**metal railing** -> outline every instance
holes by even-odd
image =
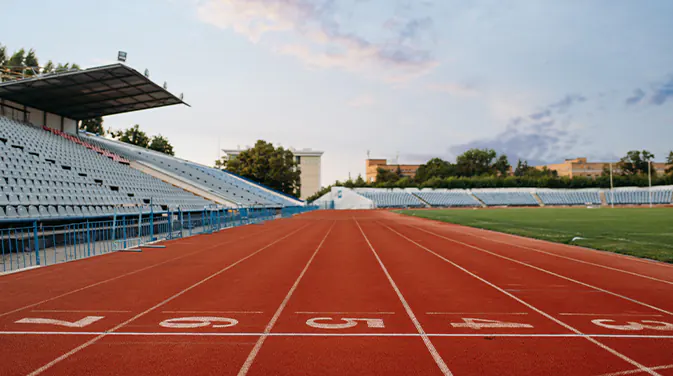
[[[33,267],[50,265],[137,247],[157,241],[187,237],[199,234],[209,234],[228,228],[249,224],[258,223],[279,218],[286,218],[301,213],[316,210],[315,205],[277,209],[263,208],[239,208],[235,209],[217,208],[208,208],[198,212],[175,212],[124,214],[105,219],[80,219],[74,222],[61,224],[51,224],[38,220],[6,225],[0,228],[0,274]]]

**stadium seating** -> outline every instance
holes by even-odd
[[[371,200],[380,208],[393,208],[416,207],[425,207],[425,205],[415,196],[408,192],[400,190],[395,190],[389,191],[360,189],[362,190],[356,190],[357,193]]]
[[[112,157],[53,132],[18,122],[5,117],[0,117],[0,205],[4,210],[4,217],[19,218],[48,218],[104,216],[119,212],[137,213],[140,207],[149,211],[150,201],[153,205],[153,210],[160,211],[165,208],[180,206],[184,211],[201,210],[211,202],[125,165],[122,159]]]
[[[483,202],[488,206],[539,206],[539,204],[532,195],[530,191],[517,191],[502,189],[497,190],[472,190],[473,195]]]
[[[641,205],[650,203],[650,191],[646,188],[617,188],[612,191],[606,190],[604,193],[607,203],[612,204],[614,199],[614,204],[619,205]],[[651,190],[653,204],[669,204],[672,202],[673,188],[669,187],[663,188],[656,187]]]
[[[601,204],[600,192],[596,189],[592,190],[546,190],[538,189],[536,193],[543,203],[543,204],[552,206],[555,205],[584,205],[588,204],[599,205]]]
[[[476,206],[480,206],[479,202],[470,195],[469,191],[461,190],[423,190],[412,193],[427,203],[434,207],[457,207]]]
[[[165,172],[176,178],[221,197],[226,200],[244,206],[261,206],[272,207],[295,206],[303,205],[303,201],[288,198],[281,194],[263,188],[258,185],[214,168],[203,166],[161,153],[116,141],[96,136],[81,135],[80,138],[87,142],[120,155],[130,160],[144,163],[161,172]]]

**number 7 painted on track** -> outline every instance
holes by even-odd
[[[70,328],[82,328],[87,326],[104,318],[104,316],[88,316],[77,321],[71,322],[62,320],[43,318],[24,318],[17,321],[14,323],[29,324],[34,324],[53,325],[62,326]]]

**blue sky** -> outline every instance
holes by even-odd
[[[324,150],[323,185],[363,173],[367,149],[373,157],[396,158],[403,163],[421,163],[434,156],[450,158],[470,147],[491,147],[508,155],[512,164],[520,157],[534,163],[557,162],[567,157],[586,156],[592,159],[614,159],[632,149],[649,149],[662,161],[673,145],[673,1],[571,0],[558,1],[350,0],[239,0],[47,1],[0,0],[4,16],[0,28],[0,42],[12,51],[21,47],[35,48],[41,60],[74,61],[86,68],[115,61],[117,50],[128,51],[128,64],[141,72],[148,68],[154,81],[168,83],[169,90],[183,94],[192,107],[174,107],[107,117],[105,125],[117,129],[138,123],[151,134],[162,133],[172,141],[179,157],[210,164],[218,157],[218,148],[252,145],[258,138],[293,147]]]

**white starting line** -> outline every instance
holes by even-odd
[[[96,336],[104,334],[108,336],[175,336],[230,337],[268,336],[275,337],[421,337],[422,335],[418,333],[316,333],[283,332],[273,333],[249,332],[130,332],[94,332],[74,331],[70,332],[62,331],[0,331],[0,335],[47,335],[56,336],[60,335],[67,336],[77,335],[82,336]],[[426,333],[428,337],[474,338],[493,338],[497,337],[526,338],[615,338],[638,339],[673,339],[673,335],[649,335],[605,334],[543,333],[536,334],[514,333],[482,333],[478,334],[462,333]]]

